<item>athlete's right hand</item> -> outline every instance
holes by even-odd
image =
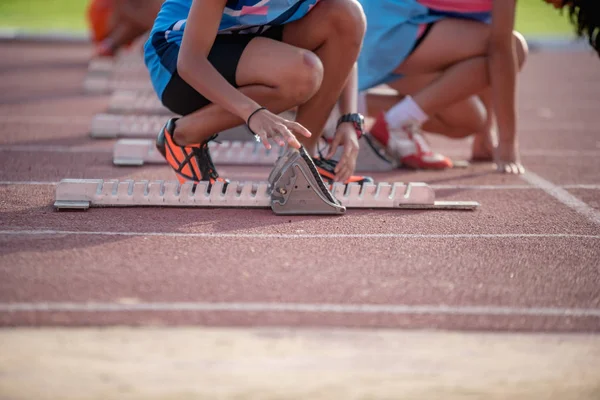
[[[495,150],[495,158],[496,170],[501,173],[512,174],[520,175],[525,173],[525,169],[520,161],[519,152],[517,145],[513,143],[511,144],[507,144],[499,143],[498,147]]]
[[[271,149],[271,145],[268,140],[271,139],[280,146],[288,145],[294,148],[298,149],[302,146],[294,134],[306,137],[310,137],[311,133],[303,126],[296,122],[287,120],[265,109],[255,113],[250,119],[249,128],[256,134],[267,149]]]

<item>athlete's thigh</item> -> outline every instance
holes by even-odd
[[[396,69],[396,73],[407,75],[429,73],[442,71],[455,63],[477,56],[486,55],[490,31],[489,25],[477,21],[449,18],[436,22],[424,40],[410,56]]]
[[[283,41],[294,46],[314,51],[318,49],[323,43],[333,35],[343,36],[347,39],[354,37],[360,42],[363,34],[365,25],[364,14],[360,5],[356,0],[321,0],[318,4],[314,6],[308,14],[302,18],[291,23],[284,25],[283,36]]]
[[[320,60],[314,53],[273,39],[262,37],[258,37],[251,40],[244,50],[239,60],[236,73],[236,82],[238,86],[244,86],[257,84],[276,87],[283,82],[308,73],[319,73],[321,68]]]

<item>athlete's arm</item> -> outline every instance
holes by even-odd
[[[231,85],[212,65],[207,58],[211,48],[216,38],[219,26],[227,0],[194,0],[189,13],[179,54],[177,67],[179,75],[196,90],[213,103],[217,104],[246,121],[249,115],[261,106],[243,94]]]
[[[492,96],[498,127],[498,133],[497,166],[500,171],[510,173],[522,173],[518,152],[516,125],[516,86],[518,66],[517,55],[512,33],[514,28],[516,0],[494,0],[493,4],[491,34],[488,51],[489,57],[489,70],[492,92]]]
[[[328,154],[326,158],[332,158],[335,154],[338,147],[343,145],[344,151],[335,169],[336,177],[336,181],[343,182],[350,178],[354,171],[359,150],[358,138],[354,126],[350,123],[342,123],[337,127],[335,135]],[[358,78],[357,67],[356,63],[351,71],[345,86],[340,96],[339,103],[339,110],[341,115],[355,113],[357,112],[358,102]]]

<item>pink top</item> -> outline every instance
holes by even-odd
[[[440,11],[467,13],[471,13],[490,12],[492,9],[492,0],[418,0],[419,3],[429,8]]]

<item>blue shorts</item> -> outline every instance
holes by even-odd
[[[154,88],[160,98],[163,105],[175,114],[187,115],[196,111],[211,103],[208,99],[199,93],[178,75],[177,63],[180,47],[178,42],[166,40],[164,32],[155,32],[146,44],[145,49],[145,59]],[[238,87],[236,80],[237,67],[245,49],[252,39],[259,37],[265,37],[281,42],[283,34],[283,25],[271,27],[266,28],[258,33],[233,33],[217,35],[214,43],[208,55],[208,60],[223,77],[234,87]]]

